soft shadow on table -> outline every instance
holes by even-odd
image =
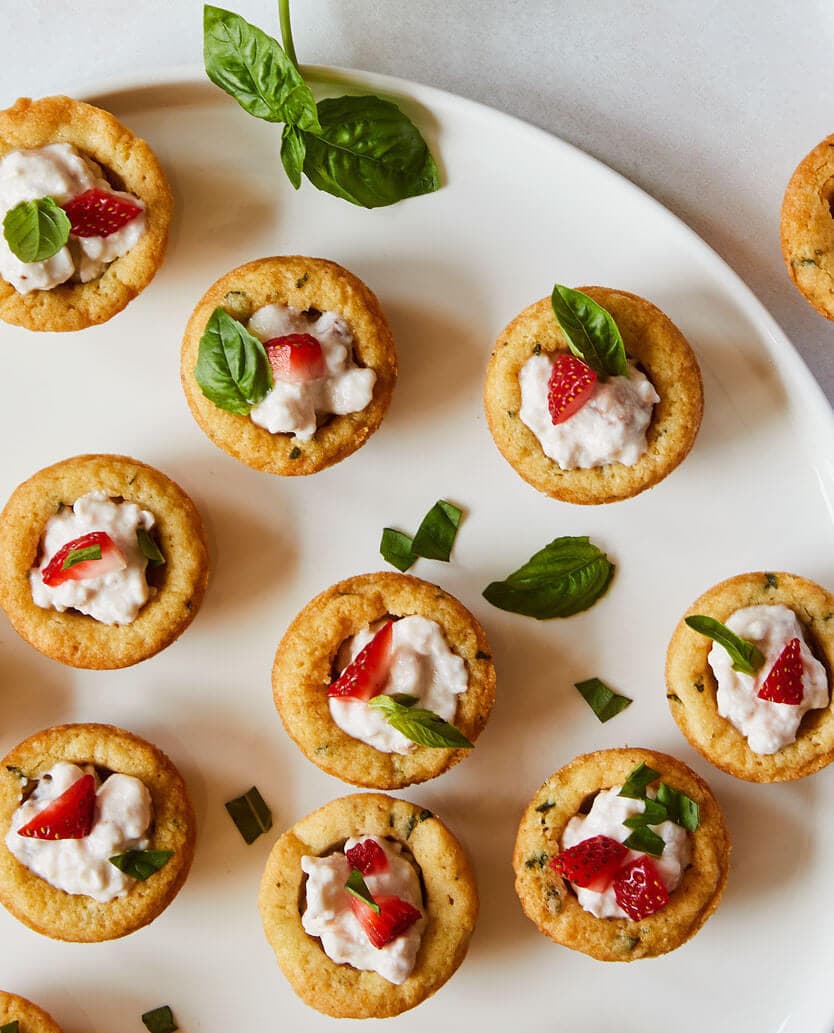
[[[0,644],[0,683],[3,702],[3,716],[0,743],[0,755],[27,737],[55,723],[55,714],[67,714],[71,711],[73,670],[42,656],[31,647],[14,639],[13,632],[9,629]]]

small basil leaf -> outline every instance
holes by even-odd
[[[602,380],[610,376],[628,376],[628,364],[621,334],[611,314],[604,308],[584,293],[556,284],[553,289],[551,301],[555,316],[568,341],[571,351],[596,372]]]
[[[137,539],[140,550],[151,566],[165,565],[166,561],[164,556],[156,542],[150,533],[144,528],[141,527],[137,529]]]
[[[554,540],[503,581],[490,583],[482,594],[492,604],[501,609],[540,619],[571,616],[592,606],[607,591],[615,569],[605,554],[589,541],[588,537],[562,537]]]
[[[753,676],[764,663],[765,658],[755,644],[741,638],[716,619],[701,615],[696,615],[685,618],[685,623],[696,632],[711,639],[723,647],[731,658],[733,670]]]
[[[312,92],[277,41],[235,13],[209,5],[204,5],[204,61],[206,73],[213,82],[236,100],[248,113],[270,122],[285,122],[316,132],[320,128]]]
[[[404,705],[397,697],[382,694],[368,701],[368,706],[381,710],[389,724],[407,738],[419,745],[431,748],[473,748],[473,744],[453,725],[447,722],[432,711],[415,707],[411,701]],[[405,697],[410,701],[415,697]]]
[[[172,850],[131,850],[109,858],[109,862],[124,873],[140,881],[144,881],[163,868],[174,854]]]
[[[246,843],[250,844],[262,834],[272,827],[273,820],[271,811],[256,787],[253,786],[249,791],[242,796],[226,803],[225,807]]]
[[[662,855],[665,845],[664,839],[645,826],[633,830],[624,841],[624,845],[634,850],[649,854],[653,856],[658,857]]]
[[[699,804],[683,793],[661,782],[657,792],[657,800],[664,805],[668,813],[669,819],[689,831],[694,832],[700,825]]]
[[[198,358],[194,373],[203,394],[219,408],[245,416],[267,393],[272,385],[271,369],[263,344],[222,308],[218,307],[214,311],[200,340]]]
[[[3,221],[4,236],[11,251],[21,262],[30,263],[44,261],[54,256],[66,245],[70,234],[71,222],[65,211],[58,205],[54,198],[49,196],[21,202],[6,212]]]
[[[294,189],[299,189],[301,183],[306,147],[303,133],[294,126],[287,123],[284,128],[282,136],[281,160],[286,173]]]
[[[179,1028],[175,1022],[171,1008],[165,1005],[144,1013],[141,1017],[143,1023],[149,1031],[149,1033],[175,1033]]]
[[[439,188],[439,173],[428,147],[417,129],[407,116],[394,104],[374,96],[347,96],[322,100],[318,106],[320,133],[305,133],[306,152],[304,160],[304,173],[317,188],[360,206],[371,208],[389,205],[406,198],[435,191]]]
[[[354,867],[344,887],[348,893],[360,900],[373,910],[376,914],[380,914],[380,905],[375,901],[366,884],[361,872]]]
[[[463,512],[451,503],[440,499],[429,511],[423,519],[413,539],[412,550],[417,556],[448,562]]]
[[[623,821],[624,826],[634,829],[650,825],[657,825],[669,819],[670,815],[667,812],[667,808],[659,801],[646,798],[644,801],[644,811],[628,818]]]
[[[604,723],[620,713],[632,703],[632,699],[616,693],[598,678],[591,678],[575,684],[575,688],[579,691],[600,721]]]
[[[384,528],[380,544],[380,553],[386,561],[402,572],[407,571],[418,558],[412,550],[412,539],[403,533],[391,528]]]
[[[101,545],[92,545],[83,548],[72,550],[68,553],[63,562],[61,568],[63,570],[69,569],[80,563],[90,561],[96,561],[101,559]]]
[[[628,798],[637,799],[645,798],[648,785],[660,778],[660,773],[649,767],[646,763],[641,763],[629,774],[617,796]]]

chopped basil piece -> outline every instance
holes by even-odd
[[[149,532],[144,528],[137,528],[137,539],[140,550],[151,566],[155,566],[164,565],[166,562],[165,558],[156,542]]]
[[[417,698],[403,694],[389,695],[381,694],[369,700],[367,705],[381,711],[390,725],[407,738],[419,745],[431,748],[472,748],[473,744],[453,725],[447,722],[432,711],[416,707]]]
[[[266,804],[257,788],[253,786],[246,794],[224,804],[227,810],[246,843],[251,844],[263,833],[271,828],[273,822],[271,810]]]
[[[663,803],[647,797],[644,801],[644,812],[636,814],[624,820],[623,823],[626,827],[633,829],[649,825],[657,825],[669,819],[667,809]]]
[[[44,261],[56,255],[68,241],[71,227],[70,219],[54,198],[48,196],[22,202],[6,212],[3,221],[3,233],[10,250],[21,262],[28,263]]]
[[[556,284],[553,289],[551,301],[554,314],[568,342],[571,351],[604,380],[609,376],[628,376],[628,365],[623,340],[614,319],[608,311],[584,293]]]
[[[380,914],[380,907],[374,899],[365,882],[361,872],[357,869],[353,868],[344,888],[353,896],[360,900],[373,910],[375,913]]]
[[[635,799],[645,799],[647,786],[661,777],[659,773],[644,763],[640,763],[628,776],[617,796]]]
[[[664,840],[649,828],[645,826],[634,829],[624,842],[624,845],[631,849],[649,854],[653,856],[658,857],[662,855],[665,844]]]
[[[657,801],[664,806],[668,814],[668,818],[688,831],[693,833],[699,826],[700,820],[698,803],[683,793],[671,787],[665,783],[661,782],[657,792]]]
[[[401,572],[407,571],[418,558],[412,550],[412,539],[404,533],[391,528],[384,528],[380,544],[380,553],[385,560]]]
[[[685,623],[696,632],[713,640],[723,647],[731,658],[733,670],[753,676],[764,663],[765,658],[755,644],[741,638],[716,619],[701,615],[696,615],[685,618]]]
[[[412,550],[417,556],[448,562],[462,515],[462,510],[445,500],[438,500],[423,519],[413,539]]]
[[[19,1020],[14,1020],[1,1026],[0,1027],[0,1033],[19,1033]]]
[[[22,769],[16,766],[12,765],[6,765],[6,770],[17,777],[20,781],[27,781],[29,780],[28,776],[24,773]]]
[[[171,1008],[166,1005],[154,1009],[145,1013],[141,1016],[142,1022],[151,1033],[175,1033],[179,1028],[175,1022]]]
[[[162,869],[174,854],[172,850],[131,850],[109,858],[109,862],[124,873],[137,880],[144,881]]]
[[[302,454],[302,450],[298,446],[294,446],[290,451],[289,455],[289,459],[294,460],[300,458]]]
[[[101,545],[93,545],[84,548],[72,550],[66,556],[62,564],[62,570],[67,570],[82,562],[101,560]]]
[[[219,306],[212,312],[199,343],[198,359],[194,371],[195,378],[203,394],[218,408],[241,415],[247,415],[253,406],[263,399],[273,385],[271,368],[262,342]]]
[[[596,715],[600,722],[606,722],[621,712],[632,703],[631,699],[613,691],[598,678],[591,678],[575,684],[575,687],[580,693]]]

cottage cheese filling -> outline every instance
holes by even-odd
[[[454,723],[458,695],[464,693],[469,685],[464,660],[450,650],[440,626],[427,618],[415,615],[401,618],[393,623],[390,672],[382,692],[389,695],[401,693],[417,697],[419,702],[415,705],[432,711],[445,720]],[[347,700],[331,697],[329,701],[331,715],[335,723],[350,736],[368,744],[381,752],[405,754],[414,750],[417,745],[390,726],[381,712],[360,700]],[[361,631],[343,646],[339,658],[339,667],[342,671],[373,637],[379,626],[375,625]]]
[[[622,843],[633,831],[622,824],[625,819],[644,812],[643,800],[617,796],[622,785],[598,792],[588,815],[575,815],[567,824],[563,833],[561,848],[567,849],[598,835],[603,835]],[[671,893],[679,884],[684,870],[691,861],[691,846],[687,830],[668,820],[648,827],[663,839],[665,844],[662,856],[650,858],[667,891]],[[584,909],[599,918],[629,918],[616,901],[613,885],[601,893],[574,885],[578,901]],[[630,849],[623,861],[623,866],[644,855]],[[646,794],[653,798],[654,792],[650,789]]]
[[[98,166],[68,143],[57,143],[36,149],[11,151],[0,160],[0,223],[7,212],[21,202],[50,196],[61,206],[90,189],[97,188],[123,198],[144,209],[143,202],[132,195],[114,190],[103,177]],[[22,295],[37,290],[48,290],[71,279],[85,283],[100,276],[109,263],[122,256],[135,246],[145,231],[145,210],[108,237],[70,237],[69,242],[52,257],[41,262],[23,263],[12,253],[4,236],[0,231],[0,275]]]
[[[93,828],[89,835],[80,839],[46,840],[18,836],[17,830],[29,822],[51,802],[87,773],[96,774],[92,767],[60,762],[40,777],[35,791],[13,814],[5,842],[8,849],[22,864],[52,886],[71,894],[88,896],[99,902],[108,902],[127,893],[135,881],[108,862],[109,858],[126,851],[146,849],[150,844],[146,834],[151,822],[152,807],[150,795],[144,784],[135,777],[113,773],[98,785]]]
[[[317,429],[317,416],[348,414],[366,409],[372,398],[376,374],[372,369],[359,367],[354,363],[352,354],[353,336],[349,325],[343,317],[333,312],[324,312],[312,320],[302,311],[284,305],[276,304],[259,308],[248,321],[248,330],[264,343],[275,338],[297,333],[310,334],[320,342],[327,375],[313,380],[292,382],[275,378],[273,387],[260,403],[251,409],[249,415],[253,422],[272,433],[291,433],[300,440],[311,440]]]
[[[33,601],[40,607],[63,612],[71,608],[109,625],[131,623],[153,592],[145,577],[147,561],[138,545],[137,531],[140,527],[148,531],[156,524],[153,515],[133,503],[112,501],[103,491],[93,491],[79,498],[72,507],[65,507],[47,521],[42,540],[42,563],[29,573]],[[43,583],[42,571],[62,546],[92,531],[105,531],[121,550],[127,563],[124,569],[110,572],[101,576],[77,581],[69,580],[52,588]]]
[[[573,416],[554,426],[548,408],[548,386],[553,367],[553,360],[544,355],[530,357],[521,369],[519,376],[521,395],[520,419],[537,437],[545,454],[565,470],[592,468],[618,462],[628,466],[634,465],[647,449],[646,432],[651,420],[653,407],[660,399],[651,382],[630,363],[628,377],[614,376],[603,382],[597,382],[587,402]]]
[[[727,627],[740,637],[753,642],[765,656],[765,662],[754,677],[731,669],[731,658],[721,646],[713,645],[707,658],[718,684],[717,697],[718,714],[730,721],[746,738],[751,751],[766,756],[795,741],[801,719],[808,710],[827,707],[829,700],[828,678],[824,667],[812,654],[805,639],[803,629],[795,613],[784,605],[760,605],[736,610],[725,622]],[[803,701],[797,705],[773,702],[757,698],[757,693],[779,655],[792,638],[799,638],[803,675]]]
[[[425,926],[425,916],[416,922],[404,933],[381,948],[374,947],[352,910],[350,894],[343,888],[351,873],[351,865],[342,852],[323,857],[302,856],[301,867],[308,877],[306,884],[306,908],[302,916],[303,929],[310,935],[321,939],[322,947],[329,958],[339,964],[346,963],[359,970],[375,972],[393,984],[402,984],[413,969]],[[402,856],[400,844],[373,836],[346,840],[344,851],[370,839],[384,849],[388,862],[388,870],[364,876],[369,892],[375,897],[386,895],[396,896],[422,911],[423,905],[418,876],[413,866]]]

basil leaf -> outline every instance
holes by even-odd
[[[19,1020],[14,1020],[1,1026],[0,1027],[0,1033],[19,1033]]]
[[[604,723],[624,710],[632,703],[631,699],[613,691],[598,678],[591,678],[575,684],[575,687],[583,697],[596,715],[600,722]]]
[[[685,623],[696,632],[711,639],[723,647],[731,658],[733,670],[753,676],[764,663],[765,658],[755,644],[741,638],[716,619],[702,615],[696,615],[685,618]]]
[[[353,896],[360,900],[373,910],[376,914],[380,914],[380,905],[375,901],[366,884],[362,874],[358,869],[353,868],[344,888]]]
[[[272,385],[271,369],[263,344],[222,308],[218,307],[214,311],[200,340],[198,358],[194,373],[203,394],[219,408],[245,416],[267,393]]]
[[[610,376],[628,376],[628,364],[621,334],[611,314],[604,308],[584,293],[556,284],[551,297],[553,311],[558,322],[567,339],[571,351],[589,366],[603,380]]]
[[[407,738],[420,745],[431,748],[473,748],[473,744],[453,725],[447,722],[434,712],[414,706],[415,697],[398,695],[392,696],[381,694],[368,701],[368,706],[382,711],[389,724]]]
[[[644,826],[636,829],[624,840],[624,845],[634,850],[649,854],[653,856],[658,857],[662,855],[665,845],[664,839],[648,828]]]
[[[657,825],[669,819],[670,815],[667,813],[667,809],[664,804],[656,800],[646,798],[644,801],[644,811],[626,819],[622,822],[626,827],[634,829],[650,825]]]
[[[137,529],[137,539],[140,550],[144,556],[152,566],[164,565],[166,561],[164,556],[156,542],[149,532],[144,528],[141,527]]]
[[[172,850],[131,850],[109,858],[109,863],[131,877],[140,881],[144,881],[162,869],[174,854]]]
[[[617,796],[628,798],[639,799],[645,798],[647,786],[661,777],[659,773],[644,763],[640,763],[629,775]]]
[[[21,202],[6,212],[3,221],[4,236],[11,251],[22,262],[29,263],[47,260],[59,252],[69,239],[71,223],[66,213],[51,196]]]
[[[360,206],[371,208],[389,205],[405,198],[435,191],[439,188],[439,173],[431,153],[417,128],[395,104],[374,96],[346,96],[322,100],[318,106],[320,132],[305,134],[304,172],[316,188]]]
[[[256,787],[253,786],[249,791],[242,796],[226,803],[225,807],[246,843],[251,844],[263,833],[272,827],[273,820],[271,811]]]
[[[151,1033],[175,1033],[179,1028],[174,1019],[171,1008],[167,1005],[156,1008],[141,1015],[142,1022]]]
[[[296,190],[300,188],[306,149],[304,134],[294,126],[287,124],[284,128],[282,136],[281,160],[286,173],[292,185]]]
[[[92,545],[83,548],[72,550],[68,553],[63,562],[61,568],[63,570],[69,569],[82,562],[101,560],[101,545]]]
[[[403,533],[391,528],[384,528],[380,544],[380,553],[385,560],[402,572],[406,571],[416,562],[417,556],[412,550],[412,539]]]
[[[423,519],[413,539],[412,550],[417,556],[448,562],[463,512],[451,503],[440,499],[429,511]]]
[[[591,607],[607,591],[615,569],[605,554],[590,542],[588,537],[561,537],[554,540],[503,581],[490,583],[482,595],[497,608],[541,619],[570,616]]]
[[[662,803],[667,810],[669,819],[690,832],[694,832],[699,826],[700,822],[699,807],[698,803],[683,793],[661,782],[658,788],[657,795],[658,802]]]
[[[204,5],[204,62],[207,76],[218,86],[230,95],[249,113],[268,122],[287,122],[306,130],[316,131],[320,129],[313,93],[277,41],[235,13],[209,5]]]

